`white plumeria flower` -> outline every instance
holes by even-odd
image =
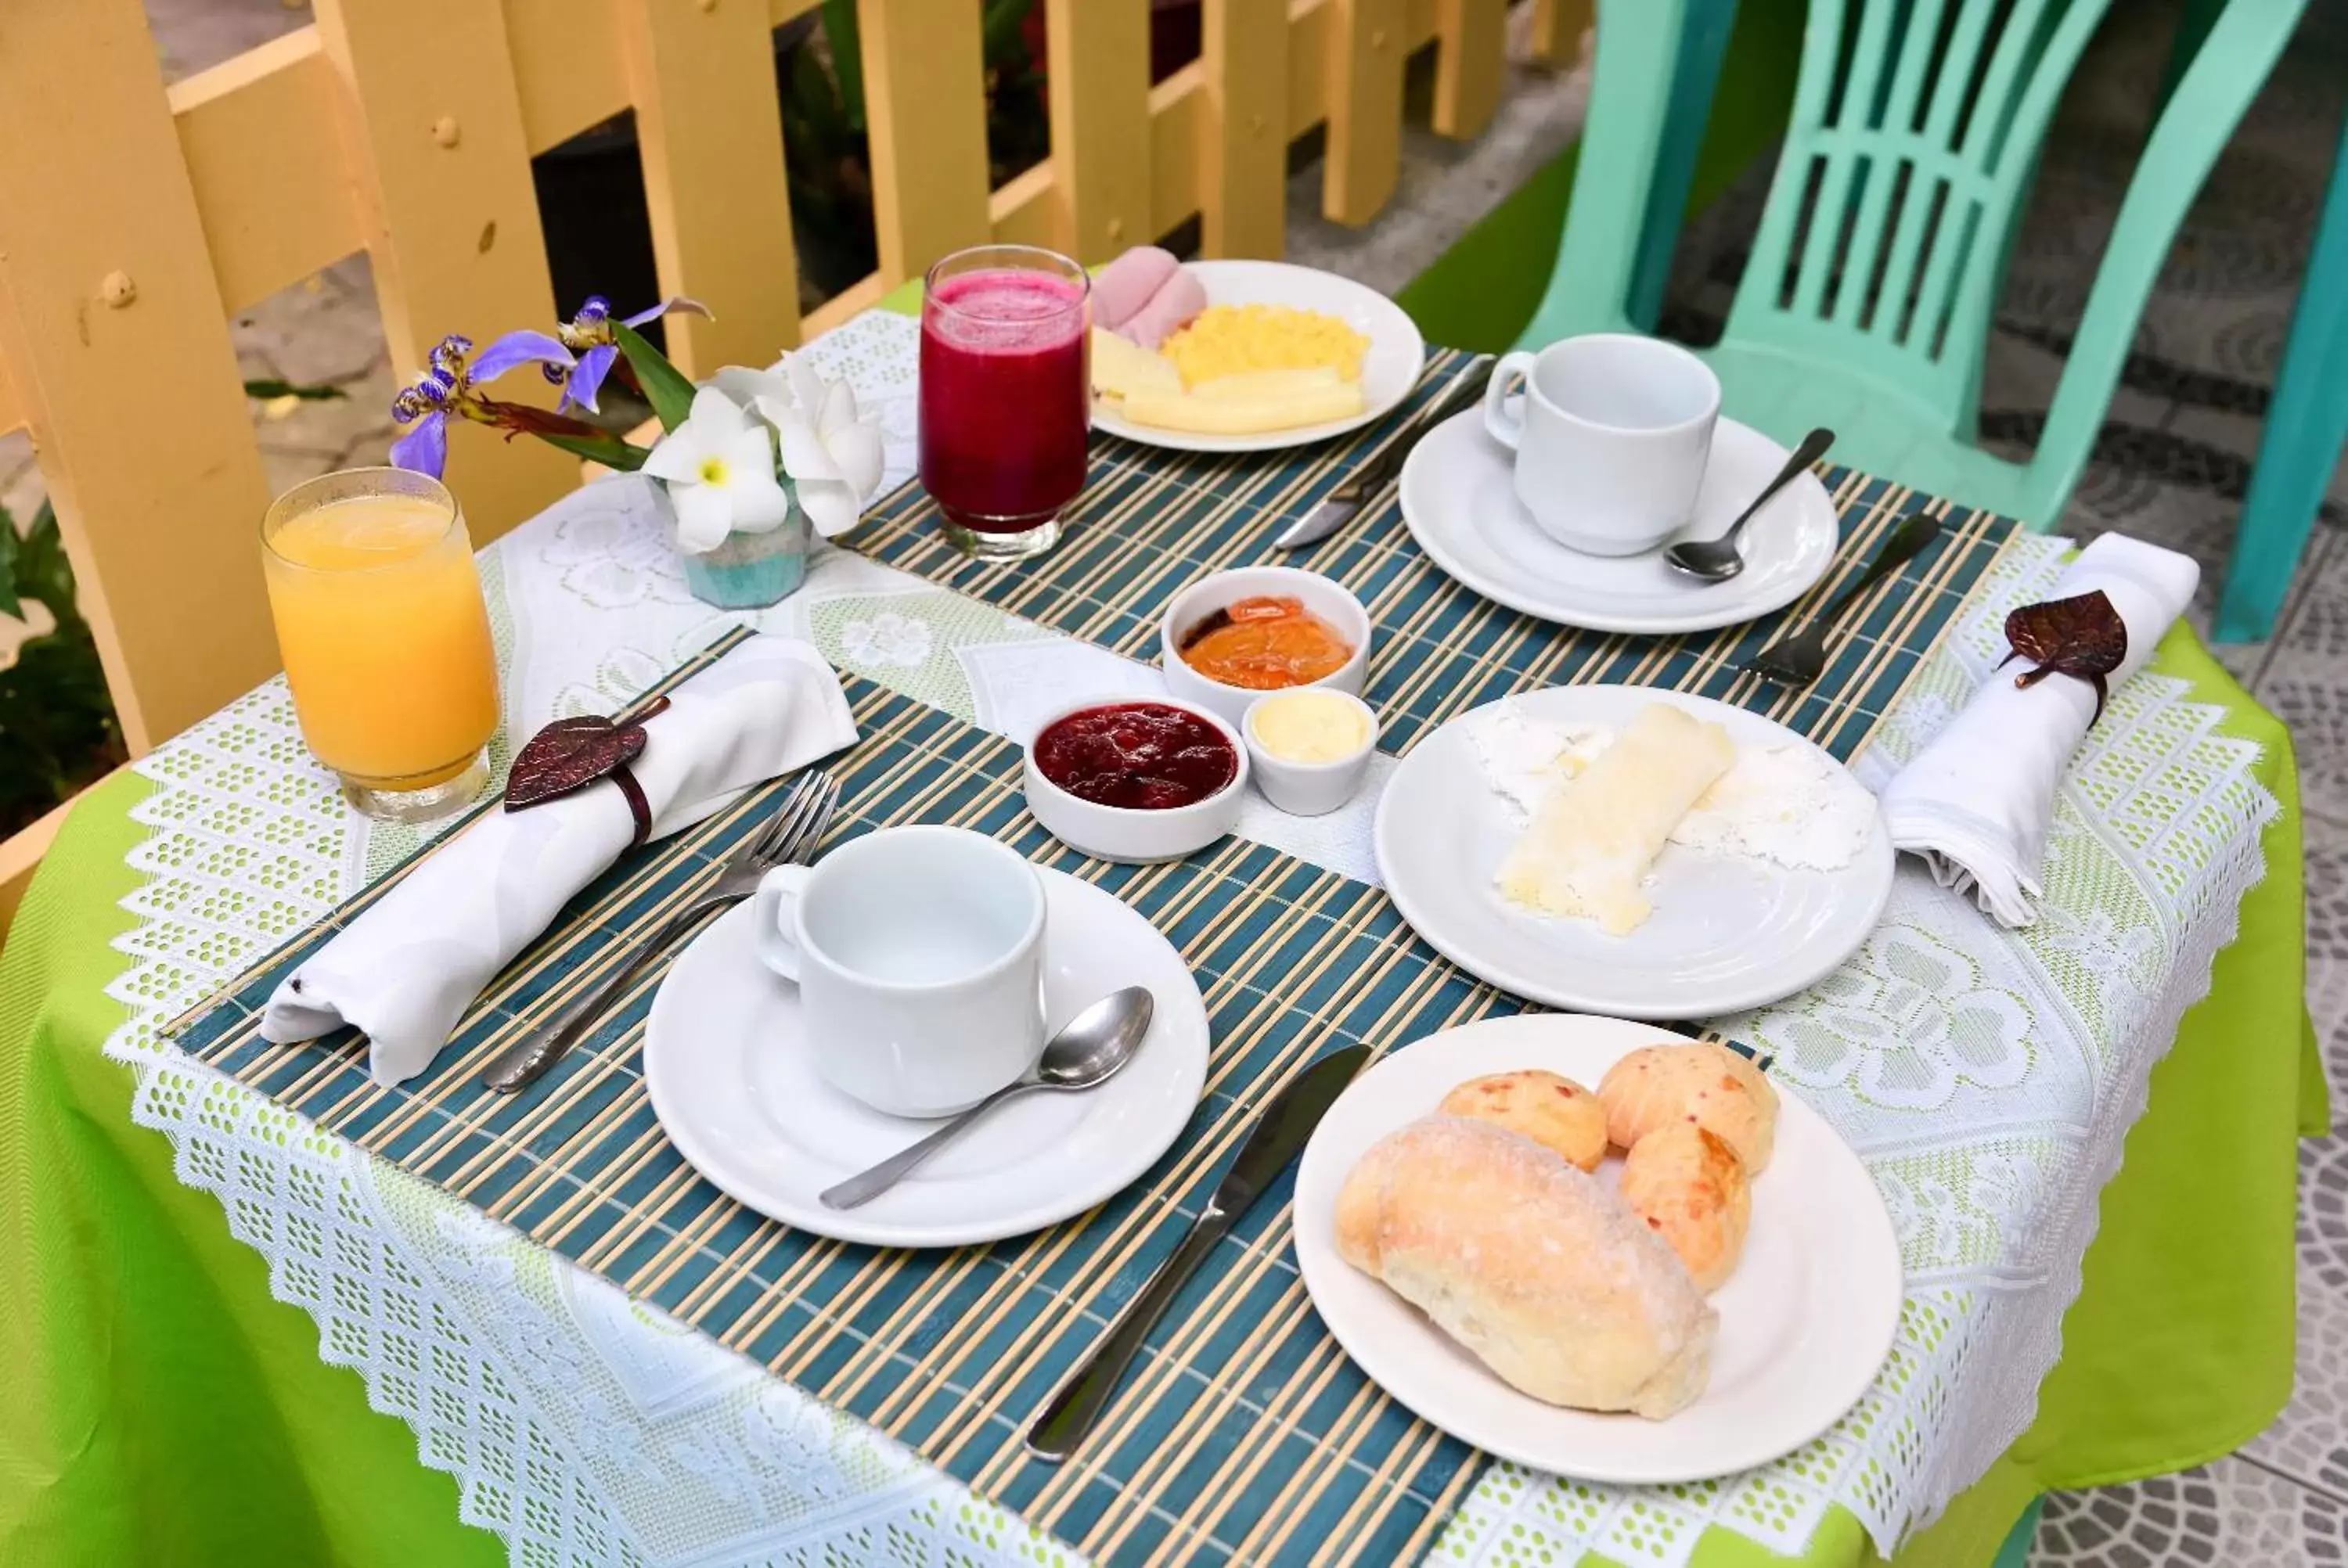
[[[771,424],[777,423],[777,416],[767,413],[768,406],[786,410],[791,404],[790,385],[778,365],[763,370],[739,365],[721,367],[712,378],[711,384],[745,409],[754,410]]]
[[[780,527],[788,518],[789,500],[776,474],[774,452],[767,429],[719,389],[706,386],[696,393],[685,422],[662,438],[647,456],[641,471],[664,481],[676,514],[678,543],[687,553],[705,554],[716,549],[731,532],[762,533]]]
[[[790,395],[785,399],[764,386],[756,394],[756,407],[778,433],[783,469],[792,479],[798,501],[819,536],[830,538],[852,528],[880,484],[884,464],[882,435],[877,425],[862,420],[852,389],[843,381],[828,381],[800,354],[785,357],[780,379],[767,372],[760,380],[787,379]]]

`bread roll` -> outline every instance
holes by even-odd
[[[1438,1114],[1405,1126],[1373,1146],[1350,1173],[1337,1198],[1334,1238],[1339,1255],[1409,1301],[1512,1387],[1551,1404],[1663,1419],[1695,1400],[1704,1388],[1717,1317],[1665,1243],[1641,1225],[1601,1183],[1533,1141],[1485,1122]]]
[[[1621,1058],[1601,1080],[1598,1092],[1606,1109],[1610,1141],[1629,1151],[1643,1137],[1669,1123],[1690,1123],[1713,1131],[1735,1150],[1751,1178],[1766,1170],[1773,1150],[1777,1105],[1775,1089],[1748,1058],[1712,1042],[1669,1042],[1641,1048]]]
[[[1705,1128],[1681,1122],[1665,1126],[1640,1139],[1628,1153],[1618,1190],[1631,1212],[1671,1246],[1701,1288],[1714,1291],[1730,1276],[1741,1255],[1750,1216],[1750,1188],[1745,1166],[1727,1143]]]
[[[1608,1141],[1605,1108],[1592,1092],[1572,1080],[1545,1071],[1525,1070],[1484,1076],[1459,1084],[1446,1096],[1438,1109],[1444,1113],[1486,1121],[1529,1137],[1586,1171],[1594,1171],[1605,1155]]]

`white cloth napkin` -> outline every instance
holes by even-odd
[[[2096,697],[2088,682],[2052,674],[2025,690],[2015,687],[2014,677],[2031,666],[2019,661],[1991,674],[1962,710],[1885,788],[1880,801],[1894,846],[1922,856],[1941,885],[1972,894],[1982,909],[2008,927],[2027,927],[2036,918],[2032,901],[2044,894],[2038,876],[2060,776],[2096,714]],[[2096,538],[2066,568],[2046,597],[2060,600],[2102,589],[2127,625],[2125,661],[2106,680],[2114,692],[2150,658],[2162,636],[2188,606],[2198,584],[2199,566],[2184,555],[2115,533]]]
[[[605,779],[574,794],[515,813],[492,811],[438,850],[280,984],[265,1009],[261,1032],[277,1044],[314,1039],[347,1023],[368,1036],[370,1074],[386,1085],[404,1081],[427,1069],[479,992],[519,952],[550,926],[565,903],[615,861],[631,842],[633,816],[618,785]],[[811,763],[854,742],[856,728],[837,677],[811,644],[758,636],[678,686],[667,709],[646,723],[646,748],[630,766],[654,814],[652,838],[664,837],[717,811],[750,785]]]

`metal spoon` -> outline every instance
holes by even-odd
[[[1785,487],[1823,456],[1835,439],[1833,431],[1822,427],[1812,430],[1797,447],[1776,476],[1720,538],[1709,540],[1680,542],[1665,551],[1665,562],[1681,572],[1708,581],[1723,581],[1740,574],[1746,563],[1736,548],[1737,538],[1749,520]]]
[[[998,1104],[1033,1090],[1080,1091],[1092,1089],[1114,1075],[1132,1059],[1152,1019],[1153,999],[1147,988],[1128,986],[1085,1008],[1049,1041],[1035,1067],[912,1145],[818,1194],[823,1205],[839,1211],[855,1208],[883,1194]]]

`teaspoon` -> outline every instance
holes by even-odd
[[[1746,563],[1735,546],[1739,534],[1753,517],[1785,487],[1823,456],[1835,438],[1832,431],[1818,427],[1806,436],[1776,476],[1722,536],[1712,540],[1686,541],[1673,545],[1665,552],[1665,561],[1679,572],[1708,581],[1724,581],[1742,572]]]
[[[855,1208],[883,1194],[994,1107],[1014,1097],[1035,1090],[1080,1091],[1094,1088],[1121,1070],[1135,1053],[1152,1019],[1153,999],[1147,988],[1128,986],[1085,1008],[1050,1040],[1034,1068],[909,1147],[818,1194],[822,1204],[837,1211]]]

